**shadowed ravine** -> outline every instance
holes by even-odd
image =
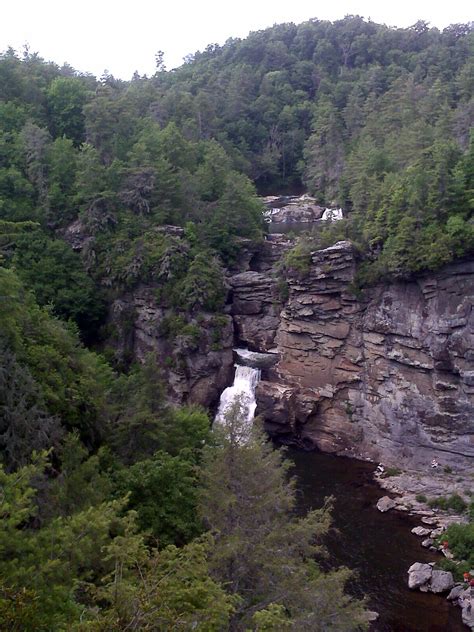
[[[363,462],[316,452],[305,452],[289,448],[288,455],[294,463],[292,473],[296,476],[299,493],[299,510],[303,512],[321,505],[326,496],[334,496],[333,522],[338,532],[331,535],[327,543],[330,555],[329,564],[335,566],[346,566],[357,572],[348,589],[356,596],[367,595],[370,608],[379,612],[380,617],[370,630],[375,632],[461,632],[468,629],[461,622],[460,609],[447,602],[445,598],[409,590],[407,586],[407,569],[415,561],[434,561],[434,555],[421,547],[419,538],[410,533],[410,527],[417,525],[409,516],[393,511],[383,514],[375,508],[375,503],[382,494],[380,489],[372,479],[373,465]]]

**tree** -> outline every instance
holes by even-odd
[[[315,109],[312,134],[307,141],[304,154],[305,160],[304,180],[311,191],[320,199],[331,204],[336,197],[338,190],[339,180],[342,174],[345,162],[343,138],[343,127],[339,114],[328,97],[320,99]]]
[[[0,347],[0,459],[7,471],[11,471],[28,463],[32,452],[44,450],[58,445],[60,439],[63,433],[59,419],[49,415],[38,387],[27,368],[19,364],[12,352]]]
[[[230,623],[229,630],[246,630],[255,614],[273,604],[281,609],[292,629],[317,631],[362,629],[366,625],[361,605],[343,593],[343,586],[349,575],[347,569],[324,574],[314,560],[315,555],[322,552],[321,540],[330,527],[330,500],[319,510],[312,511],[304,518],[295,518],[293,512],[295,505],[295,481],[286,479],[290,463],[284,461],[281,451],[274,450],[259,429],[255,427],[248,442],[242,443],[243,420],[240,402],[236,401],[227,414],[222,428],[216,431],[217,448],[206,448],[201,473],[201,486],[199,494],[199,510],[204,521],[216,539],[210,555],[210,564],[214,577],[226,585],[230,593],[239,596],[239,603]]]
[[[75,321],[87,339],[93,339],[96,334],[97,328],[104,316],[104,303],[99,291],[84,270],[79,256],[62,240],[48,238],[41,230],[24,235],[19,235],[16,241],[16,250],[13,259],[13,264],[19,276],[28,287],[34,291],[37,300],[40,305],[52,305],[55,314],[65,319],[71,319]]]
[[[198,632],[219,632],[228,628],[229,617],[233,611],[236,598],[226,593],[223,587],[209,576],[208,556],[213,544],[212,538],[205,536],[181,548],[170,546],[160,552],[153,552],[148,559],[138,564],[135,578],[122,577],[116,573],[110,575],[104,588],[97,590],[95,598],[101,605],[101,611],[91,610],[88,621],[79,623],[69,628],[75,632],[120,632],[127,629],[133,632],[175,632],[191,630]],[[109,552],[121,546],[118,542],[109,548]],[[120,549],[115,555],[120,555]]]
[[[138,462],[128,468],[121,470],[117,476],[119,495],[129,494],[129,507],[137,512],[138,524],[142,531],[148,533],[161,549],[169,544],[182,545],[198,535],[201,531],[196,512],[196,495],[197,483],[195,469],[195,458],[191,451],[183,450],[176,456],[172,456],[163,451],[156,452],[152,458]]]
[[[211,253],[204,251],[197,254],[190,265],[189,271],[184,280],[182,287],[181,301],[183,306],[190,311],[198,311],[203,309],[207,311],[219,311],[223,307],[227,293],[224,280],[223,271],[216,257],[213,257]]]
[[[85,85],[79,78],[67,77],[57,77],[50,84],[47,95],[50,126],[50,130],[54,138],[65,136],[73,141],[75,148],[85,141],[85,118],[83,112],[83,108],[87,99],[87,91]]]

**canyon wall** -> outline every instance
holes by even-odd
[[[278,364],[264,376],[257,389],[258,413],[263,417],[268,431],[284,440],[308,447],[316,446],[322,450],[378,460],[386,464],[425,468],[434,457],[442,464],[461,469],[473,464],[474,451],[474,262],[460,262],[412,281],[380,285],[358,295],[353,286],[357,258],[350,242],[341,242],[332,247],[312,253],[309,273],[288,275],[288,296],[283,304],[273,258],[266,270],[252,270],[230,278],[234,297],[232,310],[239,343],[259,352],[275,347],[281,356]]]
[[[359,292],[355,291],[356,254],[350,242],[341,242],[329,248],[312,253],[308,271],[288,273],[282,280],[281,263],[292,242],[273,234],[257,250],[248,249],[239,266],[228,275],[229,297],[224,315],[201,314],[172,335],[164,323],[176,317],[157,303],[154,285],[142,285],[116,299],[111,306],[109,341],[125,364],[131,359],[142,361],[150,351],[157,356],[171,401],[197,403],[215,410],[222,390],[231,383],[233,374],[233,346],[246,346],[255,352],[277,351],[279,360],[275,366],[262,370],[262,379],[257,388],[257,410],[270,434],[301,446],[380,461],[392,466],[427,468],[432,458],[457,470],[473,466],[474,451],[474,261],[464,261],[407,282],[384,284]]]

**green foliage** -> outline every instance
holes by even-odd
[[[7,589],[0,601],[0,607],[8,612],[17,627],[19,621],[35,621],[30,630],[42,630],[57,629],[79,617],[80,609],[74,595],[74,588],[82,584],[82,589],[86,591],[88,585],[93,586],[96,578],[103,576],[114,569],[116,560],[106,553],[116,537],[120,539],[124,550],[133,539],[133,514],[118,517],[124,505],[120,502],[104,503],[95,508],[90,508],[66,518],[56,518],[39,530],[28,526],[28,519],[35,516],[34,491],[31,485],[33,477],[41,473],[45,465],[44,457],[14,474],[6,474],[0,469],[0,480],[3,491],[0,508],[0,570],[3,584]],[[33,606],[26,604],[26,613],[20,607],[12,608],[11,597],[24,590],[34,594]]]
[[[467,504],[458,494],[454,494],[449,497],[441,497],[430,499],[428,502],[429,506],[435,508],[439,508],[447,511],[451,510],[456,513],[464,513],[467,508]]]
[[[70,247],[61,240],[53,240],[38,232],[25,236],[19,236],[16,240],[15,254],[11,263],[26,286],[34,291],[37,300],[40,305],[52,305],[55,314],[62,318],[74,320],[86,337],[93,338],[97,328],[104,317],[104,305],[101,295],[90,277],[85,273],[79,257]]]
[[[163,386],[160,380],[160,370],[155,358],[150,355],[144,365],[137,367],[128,375],[120,375],[113,384],[112,396],[117,412],[116,421],[110,432],[109,441],[121,457],[128,463],[151,457],[156,451],[161,450],[175,456],[183,449],[198,450],[209,440],[210,426],[209,419],[204,411],[195,407],[173,408],[166,404]]]
[[[202,252],[195,256],[190,266],[181,288],[181,301],[185,308],[192,312],[201,310],[210,311],[219,311],[223,307],[227,293],[224,280],[223,270],[216,258],[212,257],[211,253],[207,252]]]
[[[48,414],[45,403],[38,385],[34,380],[26,367],[21,365],[11,351],[0,348],[0,458],[6,470],[10,471],[28,463],[32,452],[48,449],[57,445],[63,433],[59,419]]]
[[[128,506],[137,512],[137,519],[141,530],[151,535],[161,548],[169,544],[181,545],[189,541],[200,533],[200,526],[197,519],[196,508],[196,493],[197,483],[195,469],[195,459],[190,451],[182,450],[177,456],[172,456],[163,451],[155,453],[153,457],[147,460],[137,462],[129,468],[121,470],[118,475],[117,489],[120,496],[128,494]]]
[[[83,83],[79,78],[69,77],[56,77],[51,83],[47,92],[47,103],[51,133],[56,137],[66,137],[74,141],[75,146],[79,146],[85,139],[85,119],[83,111],[87,96],[87,92]]]
[[[201,632],[217,632],[227,628],[230,616],[235,607],[236,599],[225,592],[224,588],[209,577],[208,554],[213,545],[212,538],[204,537],[179,549],[171,545],[160,552],[155,552],[144,562],[139,565],[135,577],[131,580],[117,572],[109,578],[109,583],[102,589],[96,590],[95,599],[101,606],[101,611],[91,609],[88,622],[84,618],[69,629],[79,632],[118,632],[125,629],[138,629],[147,632],[166,632],[170,630],[184,630],[191,629]]]
[[[61,323],[45,310],[38,307],[31,293],[26,291],[13,271],[0,267],[0,299],[2,306],[0,313],[0,328],[2,344],[14,353],[17,361],[25,367],[37,385],[40,398],[49,415],[60,418],[64,427],[77,430],[85,441],[90,444],[97,440],[103,426],[106,407],[106,392],[111,379],[111,371],[99,357],[81,346],[75,331]]]
[[[425,503],[427,502],[427,498],[426,495],[422,494],[417,494],[415,498],[417,502],[421,503]]]
[[[303,277],[309,274],[311,266],[311,241],[302,239],[285,255],[284,264],[287,270],[295,272]]]
[[[474,568],[474,522],[470,522],[469,524],[451,524],[442,535],[442,539],[448,541],[450,549],[456,560],[461,560],[465,562],[466,570],[468,571]]]

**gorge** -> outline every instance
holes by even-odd
[[[171,359],[167,371],[172,398],[179,402],[187,401],[215,407],[221,393],[231,382],[234,343],[260,353],[273,351],[278,361],[264,370],[256,392],[257,414],[261,416],[270,435],[305,448],[316,447],[322,450],[425,471],[433,458],[458,471],[467,471],[474,457],[474,358],[472,350],[474,341],[474,261],[468,260],[449,265],[437,272],[425,274],[413,280],[375,286],[360,293],[354,288],[357,254],[351,243],[345,241],[309,254],[306,271],[290,270],[286,276],[288,298],[282,296],[281,261],[292,245],[285,237],[270,235],[257,251],[250,251],[240,261],[242,268],[229,276],[229,303],[219,321],[219,342],[215,342],[215,316],[201,317],[199,340],[192,345],[186,337],[179,336],[171,343],[160,334],[159,325],[165,314],[154,302],[152,288],[142,285],[133,294],[119,299],[112,306],[112,319],[122,333],[121,354],[126,348],[140,359],[153,350]],[[128,332],[122,331],[125,318],[129,324]]]

